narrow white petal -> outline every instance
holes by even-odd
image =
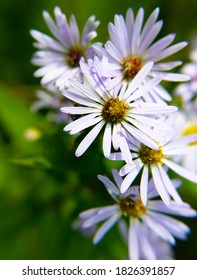
[[[165,187],[168,192],[177,203],[183,203],[182,199],[181,198],[173,185],[171,180],[169,178],[166,172],[162,166],[163,165],[158,165],[158,168],[160,172],[163,182]]]
[[[120,213],[117,213],[109,219],[99,228],[94,237],[93,242],[95,244],[97,244],[109,230],[119,219],[121,215]]]
[[[144,14],[144,10],[141,8],[140,8],[136,17],[136,19],[134,23],[132,34],[131,47],[132,54],[135,55],[137,54],[138,44],[141,30],[143,22]]]
[[[134,163],[134,165],[127,164],[127,163],[121,168],[119,172],[120,176],[124,176],[129,173],[134,169],[136,168],[136,164],[136,160],[134,160],[135,165]],[[139,165],[140,166],[143,164]]]
[[[152,149],[158,150],[157,149],[159,148],[157,143],[141,131],[133,126],[125,122],[122,123],[122,124],[129,133],[134,137],[144,144]]]
[[[140,229],[139,222],[134,220],[130,219],[130,222],[128,235],[129,259],[135,260],[139,260],[140,256],[140,242],[138,238],[138,233]]]
[[[124,57],[122,55],[119,51],[114,45],[111,41],[107,41],[107,44],[106,42],[105,47],[110,56],[111,56],[118,62],[122,61]]]
[[[75,80],[71,80],[70,82],[71,86],[75,88],[77,90],[82,94],[88,98],[93,100],[99,103],[101,103],[101,97],[95,92],[86,86],[87,85],[82,84],[79,82]]]
[[[147,208],[151,211],[152,210],[156,212],[160,212],[162,213],[176,215],[186,217],[196,217],[196,211],[191,208],[189,204],[185,203],[177,204],[176,202],[172,201],[170,205],[168,206],[163,203],[163,201],[159,200],[150,200],[149,199]]]
[[[183,146],[179,148],[169,149],[170,150],[166,149],[164,151],[165,156],[174,155],[188,155],[192,154],[197,153],[197,146]]]
[[[155,186],[156,190],[157,188],[158,193],[166,205],[170,205],[171,200],[169,195],[165,188],[165,186],[164,186],[162,178],[157,165],[151,165],[151,170],[153,179]]]
[[[102,207],[96,207],[98,208],[94,208],[86,210],[80,213],[79,216],[80,219],[86,219],[91,217],[97,213],[101,208],[102,210]]]
[[[109,123],[108,122],[104,130],[103,141],[103,152],[105,157],[108,158],[111,152],[111,147],[112,137],[112,133],[111,124]]]
[[[95,215],[98,215],[99,213],[103,214],[104,213],[116,211],[119,206],[117,205],[111,205],[109,206],[104,207],[100,207],[89,209],[84,211],[79,214],[79,218],[83,220],[88,219]]]
[[[78,104],[90,107],[98,108],[98,103],[97,103],[92,100],[80,95],[80,94],[75,92],[71,90],[72,91],[68,90],[62,90],[62,94],[67,98]]]
[[[153,66],[153,62],[147,62],[143,67],[137,74],[129,84],[128,88],[125,92],[122,98],[125,100],[130,97],[133,96],[134,92],[138,87],[138,86],[142,84],[143,80],[146,78]],[[140,96],[141,92],[141,90],[139,95],[138,93],[136,96],[137,97],[131,100],[133,100],[137,98],[138,95]],[[143,86],[143,91],[145,91],[144,88]]]
[[[169,45],[171,44],[175,37],[175,34],[170,34],[166,36],[157,41],[152,45],[150,47],[147,51],[146,49],[146,55],[145,53],[144,59],[152,60],[155,61],[155,55],[160,54],[160,52],[164,49]]]
[[[78,120],[73,121],[64,127],[64,131],[69,131],[76,127],[81,125],[90,121],[90,122],[98,116],[98,114],[92,114],[94,113],[90,114],[89,114],[77,119]]]
[[[153,28],[155,24],[158,24],[156,23],[155,23],[158,17],[159,13],[159,8],[157,7],[151,14],[147,20],[145,24],[141,33],[140,39],[142,43],[144,41],[149,31]],[[154,40],[154,36],[153,39],[151,40]]]
[[[126,191],[131,185],[134,180],[138,174],[141,168],[139,169],[136,168],[134,169],[129,173],[126,176],[123,181],[121,185],[120,192],[122,193],[126,192]]]
[[[102,121],[98,123],[85,137],[81,142],[78,147],[75,153],[76,156],[78,157],[82,155],[89,147],[95,139],[101,130],[105,123],[105,122]]]
[[[152,213],[151,215],[155,220],[163,225],[173,236],[177,238],[185,240],[186,236],[190,231],[189,227],[184,224],[184,223],[177,220],[171,217],[169,217],[165,215],[157,213]]]
[[[181,82],[185,82],[190,80],[191,79],[190,76],[184,74],[174,73],[167,73],[159,71],[152,71],[151,74],[153,76],[162,75],[162,80],[168,81]]]
[[[183,48],[189,43],[186,42],[182,42],[178,43],[169,47],[162,51],[157,55],[154,56],[154,61],[156,61],[154,62],[159,61],[177,52]]]
[[[163,158],[162,161],[164,163],[176,173],[185,178],[189,180],[190,181],[197,183],[197,175],[191,172],[185,168],[165,158]]]
[[[132,108],[132,112],[137,114],[141,114],[145,115],[150,114],[148,115],[159,114],[166,114],[172,113],[177,111],[179,109],[175,106],[168,106],[165,104],[157,104],[144,102],[144,103],[141,104],[139,108]]]
[[[131,95],[127,98],[127,102],[130,102],[135,100],[141,97],[145,94],[152,90],[153,89],[161,82],[162,78],[162,76],[159,76],[158,74],[158,76],[150,80],[149,82],[142,86]]]
[[[96,124],[100,122],[101,120],[102,122],[102,117],[98,116],[100,117],[93,118],[93,115],[92,118],[91,117],[88,121],[87,119],[86,122],[82,122],[82,117],[81,120],[80,124],[76,125],[70,130],[70,134],[72,135],[77,133],[83,130]]]
[[[132,156],[130,152],[128,144],[124,136],[121,135],[120,138],[120,149],[122,153],[124,159],[126,163],[130,164],[132,165],[133,163]]]
[[[117,124],[113,126],[112,139],[113,146],[115,150],[118,150],[119,146],[120,148],[120,144],[119,137],[120,139],[119,130],[119,124]]]
[[[73,106],[67,106],[69,107],[64,107],[60,108],[61,112],[71,114],[78,115],[90,113],[99,113],[100,111],[100,110],[96,108],[82,107],[77,106],[71,107]]]
[[[171,70],[176,67],[181,65],[182,63],[182,61],[169,61],[171,62],[166,62],[154,64],[153,68],[152,69],[153,71],[151,72],[156,71],[166,71]]]
[[[112,211],[108,211],[101,214],[97,213],[86,220],[83,224],[83,228],[88,228],[93,226],[107,219],[115,213],[113,212],[117,212],[113,210]]]
[[[141,176],[140,187],[140,196],[142,201],[144,205],[145,207],[147,203],[148,184],[148,177],[149,171],[147,166],[144,166],[143,171]]]
[[[146,36],[143,40],[140,46],[139,50],[139,54],[142,54],[150,45],[156,37],[160,31],[162,27],[163,23],[163,21],[159,21],[153,25],[149,30],[147,30]],[[142,35],[143,37],[143,34]]]

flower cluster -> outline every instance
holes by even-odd
[[[175,245],[175,238],[185,239],[190,229],[183,223],[170,216],[195,217],[196,213],[191,206],[183,201],[177,190],[182,181],[172,179],[170,170],[190,181],[197,183],[197,165],[193,164],[197,157],[197,133],[195,116],[192,125],[187,125],[187,118],[179,108],[169,103],[174,97],[162,85],[162,81],[175,82],[185,82],[176,89],[178,94],[183,96],[186,108],[191,108],[196,100],[196,76],[196,61],[184,67],[182,73],[173,73],[174,69],[183,63],[179,61],[171,61],[166,59],[186,46],[187,42],[172,44],[175,38],[175,34],[170,34],[160,39],[156,39],[163,25],[163,20],[158,20],[159,8],[155,9],[144,22],[144,9],[140,8],[136,16],[130,7],[127,12],[125,18],[121,15],[115,15],[114,23],[110,22],[108,26],[109,40],[104,43],[91,41],[97,36],[96,30],[99,23],[92,15],[86,22],[81,37],[74,14],[70,18],[69,24],[58,6],[54,8],[55,23],[46,10],[43,14],[45,20],[54,38],[35,30],[31,30],[31,34],[36,41],[35,46],[39,50],[33,55],[32,63],[40,67],[35,73],[35,77],[42,77],[41,82],[43,89],[39,94],[40,100],[33,105],[34,109],[45,107],[50,107],[57,112],[55,120],[60,120],[66,124],[63,130],[73,135],[83,133],[84,137],[76,149],[75,155],[80,158],[97,138],[101,139],[102,155],[107,160],[124,162],[119,171],[113,168],[112,173],[115,183],[105,176],[98,175],[98,179],[104,184],[108,192],[115,202],[113,205],[91,209],[81,213],[78,220],[78,226],[82,229],[93,229],[95,233],[93,240],[94,244],[98,243],[114,224],[118,224],[122,236],[128,245],[128,258],[133,259],[164,259],[172,257],[171,245]],[[98,229],[97,223],[104,222]]]

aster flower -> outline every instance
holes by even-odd
[[[88,64],[81,60],[80,63],[82,73],[83,73],[85,82],[83,84],[75,80],[70,81],[71,87],[62,91],[63,94],[69,99],[77,104],[77,106],[65,107],[61,108],[61,111],[73,115],[84,115],[76,120],[67,125],[64,129],[66,131],[70,131],[70,134],[75,134],[87,128],[94,126],[81,142],[76,151],[76,156],[81,156],[88,148],[98,135],[104,126],[103,145],[103,152],[106,158],[111,154],[112,146],[116,151],[120,148],[123,153],[128,156],[129,163],[131,160],[125,138],[127,134],[137,139],[153,149],[158,149],[157,141],[159,140],[158,135],[154,134],[152,128],[157,127],[161,128],[165,130],[170,130],[169,126],[166,126],[165,123],[158,121],[152,115],[156,116],[163,114],[168,114],[177,110],[177,108],[173,106],[168,106],[165,104],[161,104],[145,103],[140,100],[141,96],[156,86],[160,81],[160,77],[153,78],[144,86],[140,86],[143,80],[149,72],[152,66],[151,62],[147,63],[139,72],[130,84],[128,88],[125,86],[118,92],[114,90],[107,91],[105,87],[105,81],[96,80]],[[98,58],[95,57],[95,62],[98,62]]]
[[[137,176],[141,170],[140,192],[142,201],[145,206],[147,201],[148,185],[148,181],[149,173],[151,173],[158,193],[166,205],[171,205],[171,196],[177,203],[181,204],[182,200],[178,193],[174,187],[167,173],[169,168],[179,175],[193,182],[197,183],[197,174],[193,173],[177,163],[175,159],[176,156],[193,154],[197,155],[197,146],[191,146],[190,144],[197,140],[197,134],[195,134],[184,136],[178,138],[173,135],[177,135],[175,133],[171,135],[169,133],[162,136],[163,141],[159,143],[159,150],[154,150],[137,141],[130,143],[130,152],[133,159],[132,164],[127,163],[122,167],[120,171],[120,175],[125,177],[121,185],[121,192],[124,193],[129,187]],[[110,159],[117,160],[124,160],[123,154],[119,153],[111,154]]]
[[[143,8],[140,8],[135,19],[132,9],[130,7],[126,13],[126,17],[125,21],[122,15],[115,15],[114,24],[109,22],[109,29],[110,40],[105,45],[105,49],[99,46],[95,46],[95,50],[99,56],[103,55],[108,57],[109,63],[106,60],[103,65],[102,70],[103,76],[112,78],[108,85],[108,90],[118,85],[119,89],[124,82],[128,83],[133,79],[143,66],[145,64],[150,61],[155,62],[147,78],[154,77],[162,74],[162,79],[168,81],[185,81],[189,79],[188,75],[167,72],[183,63],[181,61],[161,62],[164,59],[177,52],[186,46],[188,42],[181,42],[170,46],[175,37],[175,34],[170,34],[153,43],[153,42],[161,30],[163,23],[161,20],[157,21],[159,10],[157,7],[151,14],[143,27],[144,13]],[[142,97],[149,101],[160,102],[164,100],[170,101],[171,97],[169,93],[160,85]]]
[[[39,49],[35,54],[32,60],[32,63],[40,67],[35,73],[35,77],[42,77],[41,84],[45,85],[51,83],[55,83],[55,85],[61,89],[68,86],[68,82],[69,78],[73,78],[80,79],[81,73],[79,65],[80,58],[88,56],[89,46],[91,40],[97,35],[96,31],[99,21],[95,21],[95,17],[91,16],[87,21],[82,32],[81,39],[75,16],[71,15],[69,24],[66,17],[59,7],[54,7],[54,13],[56,22],[54,22],[48,12],[44,10],[43,15],[44,19],[49,29],[55,38],[55,39],[36,30],[31,30],[30,32],[32,36],[36,41],[34,45]]]
[[[161,200],[155,199],[158,195],[152,180],[149,183],[148,202],[145,208],[140,198],[139,190],[139,186],[131,186],[123,195],[120,191],[122,180],[117,170],[112,170],[112,172],[115,183],[110,180],[105,176],[99,175],[98,178],[105,186],[110,195],[116,202],[116,204],[108,206],[95,208],[82,212],[79,216],[79,222],[82,228],[85,229],[91,228],[100,223],[100,222],[104,222],[97,230],[94,236],[93,243],[97,244],[110,229],[117,223],[121,223],[125,218],[128,223],[128,237],[129,259],[156,259],[159,249],[159,248],[154,245],[160,246],[157,238],[160,238],[171,245],[175,245],[175,238],[183,239],[184,240],[190,231],[188,227],[183,223],[167,215],[176,215],[186,217],[191,217],[196,216],[196,213],[188,204],[184,203],[180,205],[173,201],[168,208]],[[176,180],[171,183],[173,184],[178,185],[180,183]],[[153,240],[154,236],[155,236],[156,245]]]

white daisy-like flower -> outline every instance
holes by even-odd
[[[176,106],[168,106],[164,104],[145,103],[140,100],[141,96],[156,86],[160,81],[160,77],[156,77],[152,79],[144,86],[140,86],[145,77],[148,75],[153,64],[149,62],[142,68],[129,85],[129,87],[123,86],[121,90],[118,92],[114,90],[107,91],[105,87],[105,82],[101,82],[95,79],[93,74],[88,64],[81,60],[80,63],[82,73],[83,73],[85,82],[83,84],[75,80],[70,81],[71,86],[68,90],[66,89],[62,92],[66,97],[76,104],[76,106],[66,107],[61,108],[61,111],[73,115],[84,115],[76,120],[67,125],[64,129],[66,131],[70,131],[70,134],[75,134],[87,128],[94,126],[83,139],[76,151],[76,156],[80,156],[85,152],[104,127],[103,142],[103,152],[106,158],[111,154],[112,146],[116,150],[120,149],[124,153],[127,158],[128,162],[132,162],[125,137],[128,134],[137,139],[152,149],[159,149],[157,142],[159,140],[159,136],[153,133],[153,128],[155,127],[167,130],[172,129],[164,123],[155,119],[155,116],[163,114],[168,114],[177,110]],[[95,56],[95,63],[99,61]]]
[[[74,15],[71,15],[69,24],[65,15],[62,13],[60,7],[54,7],[55,23],[47,11],[43,11],[43,16],[46,23],[54,38],[51,37],[36,30],[31,30],[30,32],[35,41],[34,46],[39,49],[33,56],[32,63],[40,67],[35,73],[35,77],[42,77],[41,84],[45,85],[51,83],[55,83],[55,85],[61,89],[69,85],[68,79],[73,78],[80,79],[81,73],[79,63],[81,57],[87,57],[90,43],[91,40],[97,36],[96,29],[99,24],[99,21],[95,21],[95,16],[91,16],[87,21],[82,32],[81,38],[76,20]]]
[[[157,190],[160,196],[166,205],[170,205],[171,201],[171,196],[177,203],[181,204],[182,200],[172,183],[170,178],[167,173],[169,168],[179,175],[193,182],[197,183],[197,175],[176,162],[176,156],[194,154],[197,156],[197,146],[190,144],[197,140],[197,134],[195,134],[179,137],[180,138],[175,137],[171,139],[168,132],[167,137],[163,136],[163,142],[159,143],[160,148],[158,150],[154,150],[137,141],[130,143],[130,152],[133,159],[132,164],[126,163],[120,170],[120,175],[125,176],[121,186],[121,192],[124,193],[129,187],[140,172],[141,170],[140,190],[141,198],[144,205],[147,203],[148,183],[149,174],[151,173]],[[108,158],[115,160],[124,160],[124,156],[120,153],[114,153]]]
[[[175,238],[186,239],[187,235],[191,230],[183,223],[167,215],[176,215],[186,217],[192,217],[196,216],[196,212],[186,203],[179,204],[173,201],[168,208],[162,201],[157,199],[158,194],[152,180],[149,182],[148,201],[146,207],[143,204],[140,198],[139,190],[139,186],[135,186],[131,187],[123,194],[119,191],[122,184],[122,179],[116,170],[112,170],[113,178],[114,176],[115,183],[110,180],[106,177],[101,175],[98,176],[99,180],[102,181],[110,195],[116,202],[116,204],[108,206],[95,208],[82,212],[79,216],[79,223],[83,229],[91,228],[100,223],[100,222],[104,222],[98,229],[95,234],[92,243],[97,244],[110,229],[117,223],[121,223],[122,219],[126,219],[128,223],[128,231],[125,236],[128,236],[129,259],[156,259],[159,251],[159,243],[157,237],[172,245],[175,245]],[[180,183],[176,180],[171,183],[176,185]],[[156,239],[156,245],[153,241],[154,235]]]
[[[147,78],[154,77],[162,74],[162,79],[168,81],[188,81],[190,76],[182,74],[167,72],[183,63],[180,61],[160,62],[164,59],[177,52],[186,46],[188,42],[182,42],[172,45],[171,44],[175,38],[175,34],[170,34],[154,42],[162,27],[163,23],[161,20],[157,21],[159,12],[159,8],[156,8],[149,17],[143,27],[144,13],[143,8],[140,8],[137,14],[136,18],[134,18],[133,10],[129,8],[126,14],[126,19],[124,19],[122,15],[115,15],[114,24],[109,22],[109,30],[110,40],[106,43],[104,48],[95,45],[95,50],[99,56],[102,54],[108,57],[110,63],[104,62],[102,69],[103,76],[112,78],[108,85],[108,90],[116,86],[121,87],[122,83],[126,82],[128,83],[133,79],[143,66],[145,64],[150,61],[155,62]],[[171,101],[171,95],[160,85],[142,97],[149,101],[160,102],[164,100]]]

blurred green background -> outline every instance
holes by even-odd
[[[182,1],[178,0],[167,0],[163,1],[149,0],[107,0],[49,0],[35,1],[21,0],[0,0],[0,59],[1,65],[0,72],[0,259],[125,259],[128,251],[115,226],[97,246],[93,246],[90,238],[73,229],[72,225],[76,218],[78,213],[89,208],[113,203],[101,183],[97,180],[96,175],[101,174],[109,176],[111,167],[115,167],[114,163],[104,160],[100,153],[92,151],[100,148],[97,141],[91,147],[88,152],[80,158],[74,158],[74,151],[79,138],[76,142],[63,131],[63,125],[57,125],[50,123],[40,114],[34,114],[29,110],[30,106],[35,99],[35,92],[39,85],[39,79],[32,77],[36,68],[30,64],[31,56],[35,50],[32,45],[33,41],[29,34],[29,30],[33,28],[50,34],[42,17],[42,10],[47,9],[52,15],[54,6],[58,5],[68,17],[73,13],[76,17],[78,24],[82,27],[89,16],[93,14],[101,21],[98,31],[97,40],[105,41],[108,39],[107,26],[108,22],[112,21],[115,13],[125,14],[130,5],[136,12],[142,5],[145,9],[146,19],[155,7],[160,7],[160,14],[159,18],[164,20],[164,25],[159,37],[172,33],[178,33],[175,42],[186,40],[190,41],[192,36],[197,30],[197,2],[193,0]],[[190,226],[192,231],[187,242],[178,241],[175,250],[175,258],[180,259],[196,259],[197,255],[196,237],[197,231],[195,219],[181,219]],[[195,185],[185,181],[180,191],[185,201],[189,203],[195,208],[197,204],[197,190]],[[173,57],[188,62],[189,46]],[[40,134],[40,139],[31,142],[26,136],[28,131],[33,128],[35,132]],[[175,85],[167,85],[171,88]]]

